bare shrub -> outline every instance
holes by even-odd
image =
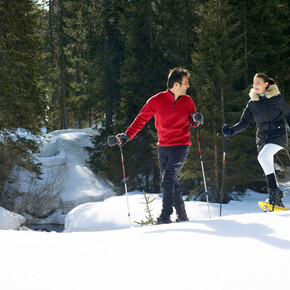
[[[66,182],[65,165],[60,165],[58,166],[50,167],[45,174],[45,179],[40,179],[28,173],[22,181],[18,180],[18,184],[21,184],[21,187],[13,183],[11,184],[6,184],[0,202],[2,206],[9,210],[17,213],[27,218],[27,224],[32,223],[35,219],[47,217],[59,208],[60,200],[60,196],[63,191]],[[25,190],[20,188],[26,183]]]

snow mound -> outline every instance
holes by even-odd
[[[0,229],[3,230],[14,230],[19,228],[26,220],[25,218],[20,215],[9,211],[1,207],[0,208]]]
[[[125,195],[108,198],[102,202],[91,203],[83,204],[75,208],[66,216],[65,223],[65,232],[94,231],[113,230],[117,229],[128,228],[130,225],[128,214],[127,199]],[[128,199],[131,218],[131,224],[136,224],[134,221],[140,222],[142,218],[145,221],[143,213],[145,199],[143,193],[137,191],[129,193]],[[156,206],[160,206],[161,198],[156,194],[145,194],[150,200],[156,197],[155,205],[154,202],[150,208],[154,214],[156,211]],[[130,204],[133,205],[130,209]]]
[[[107,199],[103,202],[94,202],[80,205],[68,213],[65,220],[65,232],[96,231],[113,230],[126,228],[134,226],[139,227],[138,223],[147,221],[148,212],[147,214],[145,211],[146,206],[144,193],[139,191],[128,192],[128,199],[130,215],[130,221],[128,214],[127,198],[126,195],[113,197]],[[186,202],[186,207],[188,215],[190,219],[203,218],[207,218],[209,217],[207,204],[203,202]],[[145,193],[150,202],[149,207],[152,216],[155,221],[160,214],[162,206],[162,194],[151,194]],[[210,210],[213,215],[218,215],[218,209],[217,205],[209,204]],[[177,218],[174,212],[171,217],[173,221]]]
[[[82,232],[112,230],[128,228],[131,226],[140,227],[136,222],[146,221],[148,215],[145,211],[145,201],[144,194],[139,191],[129,192],[128,197],[131,224],[129,221],[126,195],[113,197],[109,198],[102,202],[95,202],[83,204],[76,207],[67,214],[65,221],[65,232]],[[228,204],[222,205],[222,216],[228,216],[247,213],[261,213],[261,210],[258,206],[258,201],[266,199],[267,195],[248,190],[240,201],[232,201]],[[220,214],[220,205],[216,204],[196,201],[186,201],[185,205],[188,217],[192,221],[214,218],[219,218]],[[151,194],[145,193],[149,200],[155,199],[149,206],[152,217],[156,220],[160,213],[162,208],[162,194]],[[284,203],[286,207],[290,207],[290,194],[284,198]],[[281,188],[289,191],[289,185],[282,185]],[[170,216],[173,222],[176,218],[175,212]]]
[[[25,199],[27,197],[36,201],[32,204],[38,204],[28,209],[32,216],[40,218],[34,221],[38,223],[48,222],[56,224],[63,224],[65,216],[68,212],[77,206],[84,203],[102,201],[107,198],[114,196],[115,194],[110,185],[100,180],[88,166],[87,161],[89,158],[86,147],[92,147],[91,137],[99,133],[90,127],[86,129],[71,129],[55,131],[44,135],[39,153],[34,155],[36,161],[42,164],[41,169],[43,173],[40,180],[33,178],[30,173],[24,169],[18,170],[13,173],[18,181],[10,186],[16,192],[25,193],[18,196],[15,200],[16,205],[20,207],[24,204],[28,204]],[[25,131],[20,131],[19,134],[26,138],[34,138]],[[39,200],[44,201],[39,204]]]
[[[91,200],[95,201],[104,199],[115,195],[111,187],[100,180],[94,174],[88,167],[86,163],[88,159],[88,154],[84,147],[92,147],[91,136],[97,134],[94,130],[90,128],[86,129],[72,129],[55,131],[51,133],[47,134],[47,140],[43,145],[40,152],[37,156],[38,160],[43,164],[44,175],[50,168],[62,166],[65,168],[65,176],[66,180],[65,189],[61,196],[62,201],[66,202],[75,201],[83,201],[87,202]]]

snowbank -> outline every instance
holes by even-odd
[[[87,129],[72,129],[55,131],[51,133],[47,134],[47,142],[45,142],[41,150],[41,153],[37,155],[40,162],[42,162],[45,172],[47,172],[49,168],[59,166],[64,166],[66,172],[65,176],[66,180],[65,189],[61,196],[62,201],[66,202],[75,201],[79,201],[83,202],[93,200],[95,201],[102,200],[111,196],[115,195],[110,186],[99,180],[86,164],[86,160],[88,160],[88,154],[84,147],[88,147],[92,146],[91,141],[91,136],[97,133],[93,129],[89,128]]]
[[[101,201],[107,198],[115,195],[111,186],[97,178],[95,174],[91,171],[86,162],[89,157],[85,147],[92,147],[91,136],[98,133],[90,127],[86,129],[72,129],[55,131],[45,135],[42,146],[39,154],[35,155],[37,161],[42,163],[42,170],[43,174],[41,180],[32,179],[30,173],[23,170],[14,173],[18,182],[10,186],[15,188],[15,192],[20,192],[29,193],[32,198],[38,194],[48,197],[49,203],[42,199],[44,204],[39,204],[37,197],[36,202],[28,204],[38,204],[36,208],[29,208],[29,212],[36,216],[41,218],[34,221],[37,223],[45,223],[64,224],[64,219],[66,214],[75,207],[83,203]],[[23,204],[27,204],[24,199],[29,195],[25,194],[24,196],[19,195],[15,201],[19,207]],[[33,138],[25,132],[20,132],[25,138]]]
[[[102,202],[83,204],[75,208],[66,216],[65,223],[65,232],[84,231],[97,231],[118,229],[127,228],[130,226],[128,214],[127,200],[126,195],[109,198]],[[145,205],[143,204],[145,201],[143,193],[139,191],[135,191],[128,194],[129,206],[131,217],[131,226],[136,221],[140,222],[142,219],[145,221],[144,213]],[[152,213],[156,215],[162,198],[156,194],[147,194],[150,200],[156,198],[150,207]]]
[[[146,221],[145,204],[143,192],[135,191],[128,194],[129,207],[131,216],[131,224],[129,221],[128,215],[127,200],[126,196],[111,197],[103,202],[91,203],[83,204],[75,208],[66,216],[65,223],[65,232],[94,231],[112,230],[119,229],[128,228],[131,226],[139,226],[136,222]],[[258,205],[258,201],[266,199],[266,195],[258,193],[248,190],[242,199],[242,201],[232,201],[228,204],[223,205],[222,210],[222,216],[227,215],[225,216],[244,213],[262,213]],[[190,220],[209,219],[208,207],[206,202],[201,202],[196,201],[192,202],[185,202],[187,213]],[[149,206],[151,213],[155,219],[159,216],[162,206],[162,198],[161,194],[145,194],[150,200],[156,198]],[[220,205],[209,203],[210,213],[211,218],[219,217],[220,211]],[[290,206],[290,195],[285,197],[284,202],[286,206]],[[176,219],[175,212],[171,217],[172,221]],[[281,187],[286,190],[290,189],[290,183],[289,186]]]
[[[242,202],[232,202],[224,206],[223,217],[218,217],[218,206],[212,205],[213,216],[210,220],[207,216],[207,206],[195,201],[185,203],[191,220],[187,222],[155,226],[135,227],[110,231],[62,233],[49,233],[29,231],[0,231],[1,251],[0,271],[1,275],[1,289],[18,290],[40,290],[62,289],[77,290],[81,289],[92,290],[98,289],[105,290],[145,290],[149,289],[184,290],[196,289],[201,290],[258,290],[289,289],[290,232],[289,228],[290,212],[262,213],[255,202],[265,195],[249,193]],[[138,202],[143,199],[141,194],[129,195],[133,220],[139,216],[144,218],[143,205]],[[125,209],[121,216],[116,216],[117,220],[127,219],[126,199],[114,197],[109,199],[107,207],[113,213],[117,207]],[[87,222],[93,226],[92,208],[88,206],[88,216],[82,211],[82,226]],[[140,205],[140,211],[137,217],[135,207]],[[205,218],[191,218],[195,215],[205,216]],[[98,203],[105,208],[105,202]],[[264,279],[270,274],[271,279]],[[290,205],[288,197],[286,205]],[[239,213],[235,214],[238,207]]]
[[[13,230],[18,229],[21,225],[25,223],[25,218],[15,213],[8,211],[5,209],[1,207],[0,208],[0,230],[9,230],[9,229]]]

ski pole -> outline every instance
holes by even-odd
[[[129,201],[127,188],[126,179],[125,171],[124,160],[122,147],[122,143],[121,145],[118,145],[120,149],[121,158],[122,164],[123,175],[125,191],[127,203],[128,215],[129,223],[130,228],[131,226],[131,221],[130,212]]]
[[[224,177],[225,169],[226,153],[226,136],[224,136],[223,147],[223,154],[222,171],[222,182],[221,186],[220,203],[220,217],[222,213],[222,205],[224,193]]]
[[[131,226],[131,219],[130,212],[129,201],[127,188],[126,179],[125,171],[124,160],[123,152],[122,147],[122,143],[118,140],[116,136],[112,135],[107,138],[107,143],[109,146],[113,146],[118,145],[118,146],[120,149],[121,158],[123,174],[123,178],[125,190],[126,197],[127,203],[128,215],[129,223],[130,228]]]
[[[209,203],[207,188],[205,175],[203,163],[203,159],[201,151],[199,135],[198,129],[196,127],[197,137],[198,145],[200,158],[202,171],[203,177],[204,185],[206,196],[208,208],[209,218],[211,218]]]

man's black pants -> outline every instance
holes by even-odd
[[[186,145],[180,145],[178,146],[158,146],[158,158],[159,162],[160,172],[162,179],[161,187],[163,195],[163,201],[162,199],[163,206],[161,216],[164,220],[168,220],[173,212],[173,206],[178,205],[183,202],[182,196],[178,179],[178,176],[185,162],[188,155],[190,146]]]

